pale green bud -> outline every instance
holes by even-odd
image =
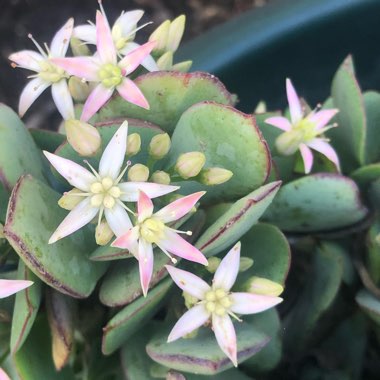
[[[99,245],[103,246],[109,243],[112,238],[114,235],[107,222],[108,221],[102,220],[100,224],[97,225],[95,232],[96,243]]]
[[[213,274],[214,273],[215,273],[220,264],[221,260],[220,258],[213,256],[208,259],[208,266],[206,266],[207,271]]]
[[[155,62],[160,70],[171,70],[173,66],[173,52],[169,51],[165,53]]]
[[[171,22],[167,39],[166,47],[166,51],[170,51],[175,52],[178,48],[184,32],[186,19],[185,15],[180,15]]]
[[[76,152],[83,156],[91,156],[95,155],[100,147],[101,143],[101,138],[99,133],[97,129],[89,124],[79,120],[75,119],[70,119],[65,121],[65,128],[68,142],[73,148]]]
[[[253,266],[254,260],[248,257],[246,257],[242,256],[240,259],[239,268],[239,272],[243,272],[247,270]]]
[[[264,101],[260,101],[257,105],[254,112],[255,114],[264,113],[267,111],[267,107],[265,102]]]
[[[264,278],[254,276],[248,281],[247,286],[247,291],[250,293],[271,296],[278,296],[282,293],[284,289],[282,285],[280,284]]]
[[[206,158],[204,154],[200,152],[189,152],[180,155],[177,160],[175,167],[176,172],[183,178],[186,179],[197,176],[200,172],[205,164]]]
[[[171,141],[169,135],[166,133],[162,134],[159,134],[153,137],[149,145],[149,155],[153,157],[153,158],[157,160],[161,159],[166,156],[166,155],[169,151],[171,146]]]
[[[166,185],[169,185],[171,181],[170,175],[167,173],[163,171],[156,171],[152,174],[151,179],[151,181],[155,183]]]
[[[186,60],[188,61],[184,61],[174,64],[170,70],[177,71],[185,73],[189,71],[192,65],[193,61],[191,60]]]
[[[93,54],[91,52],[87,45],[82,42],[82,41],[75,37],[72,37],[70,40],[70,45],[72,52],[74,56],[89,56]]]
[[[131,157],[137,154],[141,149],[141,138],[139,134],[137,133],[133,133],[127,136],[127,148],[126,152],[127,156]]]
[[[214,168],[209,168],[205,169],[200,172],[199,181],[204,184],[207,185],[216,185],[221,184],[228,181],[232,176],[233,175],[232,171],[225,169],[216,167]]]
[[[62,208],[70,211],[80,203],[84,198],[80,196],[75,195],[83,193],[82,191],[76,188],[74,188],[68,192],[65,192],[62,197],[58,200],[58,205]]]
[[[87,98],[90,92],[90,89],[88,83],[77,77],[73,76],[69,78],[68,84],[69,90],[71,95],[75,101],[80,102],[84,102]]]
[[[128,180],[134,182],[145,182],[148,180],[149,176],[149,168],[146,166],[142,164],[135,164],[129,169],[128,174]]]
[[[151,35],[149,38],[149,41],[154,41],[156,42],[156,46],[153,50],[153,52],[159,55],[163,54],[166,50],[166,47],[171,23],[169,19],[160,24],[158,27]]]
[[[184,299],[185,303],[185,306],[189,309],[193,307],[198,301],[198,299],[190,294],[186,292],[183,292],[182,295]]]

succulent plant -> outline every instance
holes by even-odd
[[[380,305],[380,148],[376,131],[380,117],[380,94],[374,91],[361,92],[350,56],[346,59],[334,77],[330,96],[319,110],[311,111],[287,80],[290,113],[268,112],[245,114],[236,109],[236,98],[212,74],[180,72],[189,64],[173,64],[173,57],[183,33],[184,17],[162,24],[141,47],[133,41],[142,12],[124,12],[110,29],[103,7],[94,24],[74,27],[72,19],[54,36],[51,51],[39,57],[27,50],[10,56],[17,65],[37,72],[34,82],[46,80],[38,91],[27,84],[19,108],[22,115],[43,89],[52,84],[54,100],[65,121],[66,133],[27,129],[16,113],[4,105],[0,106],[0,361],[0,379],[33,380],[41,379],[140,380],[159,378],[213,379],[286,378],[312,379],[317,378],[345,379],[374,378],[379,365],[370,361],[379,357]],[[98,45],[94,59],[91,48],[77,41]],[[74,57],[64,58],[70,40]],[[65,89],[62,98],[57,97],[58,85]],[[279,310],[272,308],[284,298]],[[47,73],[60,75],[47,80]],[[6,297],[18,291],[15,300]],[[332,129],[325,127],[331,118]]]

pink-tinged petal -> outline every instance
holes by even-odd
[[[10,280],[0,279],[0,299],[3,298],[7,297],[16,293],[32,285],[33,283],[32,281],[20,280]],[[1,380],[1,376],[0,379]]]
[[[134,71],[141,63],[151,52],[156,45],[156,41],[152,41],[144,44],[140,46],[133,50],[129,53],[119,62],[119,66],[125,70],[125,75],[128,75]]]
[[[177,256],[185,259],[191,261],[199,263],[204,265],[208,265],[208,262],[204,255],[195,247],[189,243],[178,234],[169,228],[165,227],[164,232],[164,237],[156,244],[160,247]]]
[[[119,187],[123,194],[120,196],[120,200],[127,202],[138,202],[139,192],[143,191],[150,199],[165,195],[169,193],[173,192],[179,189],[181,187],[177,186],[165,185],[147,182],[124,182],[119,184]]]
[[[141,65],[149,71],[151,72],[160,70],[159,69],[159,67],[158,67],[156,62],[151,55],[146,56],[141,63]],[[127,55],[127,54],[140,46],[137,43],[133,42],[129,42],[118,52],[123,55]]]
[[[153,269],[154,260],[153,255],[153,248],[151,243],[147,242],[143,239],[140,239],[139,242],[138,256],[140,277],[141,285],[143,292],[145,298],[147,294],[152,275]]]
[[[308,146],[313,149],[319,152],[325,156],[331,161],[333,162],[339,171],[340,171],[340,166],[339,159],[336,152],[335,151],[332,147],[332,146],[322,139],[317,138],[307,143]]]
[[[247,293],[232,293],[230,296],[232,303],[230,310],[235,313],[242,314],[250,314],[259,313],[275,306],[283,301],[283,299],[279,297],[270,296]]]
[[[107,20],[105,16],[98,10],[96,14],[96,41],[97,51],[102,61],[102,62],[116,64],[117,60],[116,49],[113,40],[110,28]]]
[[[237,361],[237,346],[236,335],[234,327],[230,317],[228,315],[220,316],[213,314],[212,319],[212,325],[218,344],[221,349],[233,363],[236,368],[238,364]]]
[[[187,293],[188,293],[199,300],[203,300],[206,292],[208,292],[211,288],[204,280],[190,272],[175,267],[173,266],[167,265],[165,266],[173,280],[177,285],[181,289]]]
[[[138,218],[139,222],[143,222],[146,218],[148,218],[152,216],[154,206],[150,198],[142,191],[140,191],[139,194],[138,202],[137,206],[138,210]]]
[[[95,217],[99,210],[99,208],[91,206],[91,200],[89,196],[79,203],[65,218],[58,227],[49,240],[49,245],[73,233],[81,228],[88,223]]]
[[[38,72],[42,70],[41,69],[40,63],[46,60],[47,59],[40,54],[34,51],[28,50],[24,50],[12,54],[9,56],[9,60],[10,60],[17,64],[19,67]]]
[[[52,92],[52,96],[55,104],[62,117],[66,120],[75,118],[73,101],[68,87],[66,79],[63,79],[59,81],[52,84],[51,88]]]
[[[287,96],[291,118],[292,123],[293,125],[297,123],[301,120],[303,115],[302,108],[299,98],[294,88],[290,79],[286,79],[286,86]]]
[[[171,222],[179,219],[191,211],[194,206],[199,200],[206,192],[201,191],[181,198],[171,203],[163,208],[153,215],[158,218],[165,223]]]
[[[265,123],[269,124],[282,130],[287,131],[291,130],[291,125],[290,121],[287,118],[279,116],[277,117],[271,117],[265,120]]]
[[[110,177],[115,180],[116,180],[120,173],[125,157],[127,146],[128,122],[124,121],[113,136],[104,151],[100,160],[99,167],[99,173],[101,177]]]
[[[9,377],[1,367],[0,370],[0,380],[12,380]]]
[[[112,209],[105,208],[104,213],[105,213],[105,217],[110,228],[117,237],[121,236],[131,229],[133,227],[129,216],[127,212],[120,204],[116,203]]]
[[[319,130],[326,126],[329,122],[339,111],[338,109],[328,109],[326,110],[321,110],[312,114],[311,115],[307,117],[309,121],[316,123],[316,130]]]
[[[44,154],[49,161],[52,165],[72,186],[77,188],[85,192],[89,191],[92,183],[96,181],[96,177],[86,169],[78,164],[72,161],[46,151],[43,151]]]
[[[19,105],[19,115],[22,117],[30,107],[33,103],[41,94],[46,88],[50,86],[50,83],[46,82],[38,77],[31,80],[24,88],[20,96]]]
[[[137,226],[132,228],[116,239],[111,245],[113,247],[127,249],[133,254],[138,257],[138,248],[139,230],[139,226],[138,228]]]
[[[116,20],[112,28],[112,34],[113,36],[118,35],[120,30],[122,37],[126,37],[136,29],[137,24],[140,20],[142,17],[144,13],[144,11],[140,10],[135,10],[133,11],[123,12]]]
[[[150,107],[145,97],[141,91],[137,86],[131,79],[127,78],[123,78],[122,83],[116,87],[117,90],[122,97],[129,102],[145,109],[149,109]]]
[[[204,305],[197,305],[187,311],[177,322],[171,331],[168,337],[168,343],[172,342],[190,333],[205,324],[210,317],[210,315],[205,309]]]
[[[80,120],[86,122],[110,99],[114,91],[114,88],[105,88],[102,84],[98,84],[90,94],[85,103],[83,108],[82,113]]]
[[[239,241],[227,254],[222,260],[219,265],[215,273],[213,281],[213,288],[221,288],[227,291],[231,289],[236,280],[237,275],[239,270],[240,260],[240,254],[241,244]]]
[[[304,144],[300,144],[299,148],[304,164],[305,172],[306,174],[310,173],[313,163],[313,155],[311,151],[308,146]]]
[[[73,75],[85,80],[90,81],[99,81],[98,74],[100,64],[96,59],[92,57],[69,57],[65,58],[54,58],[50,59],[51,62],[64,69],[68,74]]]
[[[55,35],[52,41],[50,48],[50,52],[53,57],[64,57],[67,51],[72,34],[73,30],[74,23],[74,19],[70,18],[65,24]]]
[[[80,25],[74,28],[73,35],[76,38],[89,44],[96,44],[96,29],[95,25],[91,25],[90,24],[86,25]]]

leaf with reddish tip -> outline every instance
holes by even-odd
[[[237,201],[203,233],[196,243],[196,247],[207,256],[211,256],[217,254],[231,245],[247,232],[258,220],[272,201],[281,185],[280,180],[263,186]]]
[[[214,333],[208,328],[201,328],[196,338],[180,339],[167,344],[167,338],[171,329],[166,328],[162,328],[151,340],[146,347],[146,351],[151,358],[160,364],[179,371],[194,373],[205,375],[214,375],[223,371],[234,366],[221,350],[216,341]],[[259,352],[269,342],[269,337],[245,322],[234,325],[236,330],[238,346],[237,344],[237,351],[238,362],[240,363]]]
[[[203,101],[214,101],[222,104],[233,105],[233,100],[232,96],[218,79],[209,74],[200,72],[189,73],[171,72],[161,72],[148,73],[139,77],[134,81],[143,93],[150,106],[150,110],[146,110],[127,102],[119,96],[112,98],[101,110],[98,115],[99,120],[111,119],[115,117],[131,117],[152,122],[158,125],[167,132],[172,132],[177,122],[184,111],[194,104]]]
[[[18,279],[33,281],[33,285],[22,292],[17,293],[15,303],[12,321],[11,338],[11,351],[13,355],[16,352],[21,348],[31,329],[35,320],[40,305],[41,297],[41,280],[36,276],[27,268],[22,260],[20,260],[18,270]]]
[[[75,305],[72,298],[66,296],[53,290],[49,290],[47,294],[46,304],[48,320],[52,337],[52,351],[53,361],[56,369],[59,371],[67,364],[73,347],[74,333],[74,311]]]
[[[141,297],[128,305],[116,314],[107,324],[103,329],[102,352],[106,355],[111,354],[126,342],[128,338],[132,335],[146,323],[158,309],[162,301],[173,283],[171,279],[166,279],[148,292],[147,297]]]
[[[107,266],[105,263],[98,263],[88,260],[88,255],[95,248],[94,233],[90,228],[82,229],[74,234],[54,244],[48,244],[48,240],[58,225],[66,215],[66,211],[60,208],[57,203],[60,195],[39,181],[29,176],[23,176],[18,182],[12,192],[9,204],[6,223],[4,227],[5,236],[26,265],[40,278],[46,283],[60,292],[64,293],[77,298],[83,298],[89,296],[97,282],[104,272]]]
[[[337,174],[320,173],[304,177],[284,185],[279,192],[271,206],[267,210],[263,218],[264,219],[278,226],[282,230],[295,232],[320,231],[336,228],[341,228],[358,222],[366,216],[368,212],[367,208],[362,204],[357,186],[351,179]]]

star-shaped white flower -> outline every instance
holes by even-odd
[[[22,117],[32,104],[41,94],[47,88],[51,86],[53,99],[59,111],[64,119],[69,119],[73,117],[73,102],[68,88],[67,81],[68,74],[63,69],[52,62],[52,59],[64,57],[67,51],[73,28],[74,21],[71,17],[66,23],[55,35],[49,49],[46,44],[46,53],[37,42],[29,35],[35,44],[40,53],[29,50],[20,51],[10,55],[9,59],[14,62],[14,66],[16,66],[36,72],[36,74],[30,76],[31,80],[22,91],[19,102],[19,113]]]
[[[235,366],[237,366],[237,345],[235,329],[231,320],[230,315],[238,320],[236,314],[252,314],[264,311],[282,302],[282,298],[278,297],[239,292],[235,293],[230,292],[231,289],[235,282],[239,270],[240,258],[240,242],[235,245],[223,259],[215,273],[211,287],[204,280],[189,272],[170,266],[166,266],[170,275],[177,285],[184,291],[199,300],[197,304],[186,312],[178,321],[173,328],[168,338],[168,342],[172,342],[188,334],[201,326],[211,319],[212,327],[216,337],[218,344],[224,353],[228,356]]]
[[[71,234],[90,222],[98,214],[98,223],[102,221],[103,213],[109,226],[115,235],[119,236],[133,227],[123,202],[137,202],[140,189],[153,198],[164,195],[176,190],[180,187],[142,182],[121,182],[127,168],[121,170],[125,157],[127,145],[128,124],[126,120],[116,132],[106,147],[100,160],[98,173],[90,165],[90,171],[72,161],[51,153],[44,151],[46,157],[57,171],[73,186],[80,191],[73,192],[72,196],[84,197],[82,201],[69,213],[50,238],[50,244]]]
[[[281,154],[288,155],[292,155],[299,149],[304,163],[305,173],[310,173],[313,163],[313,155],[311,149],[318,151],[334,163],[338,170],[340,169],[338,156],[332,146],[328,143],[328,139],[323,137],[323,133],[335,125],[327,125],[339,110],[335,109],[326,109],[318,111],[313,111],[306,115],[303,109],[299,98],[290,80],[287,78],[286,83],[287,96],[290,114],[290,122],[286,117],[280,116],[271,117],[265,120],[265,122],[284,131],[276,140],[276,148]]]

